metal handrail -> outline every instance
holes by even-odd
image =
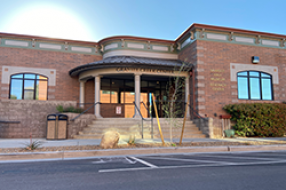
[[[139,113],[142,119],[143,119],[143,117],[135,102],[134,100],[133,104],[135,105],[135,108]],[[134,114],[133,119],[135,115],[136,114]]]
[[[189,107],[193,114],[194,112],[196,116],[200,119],[208,120],[206,118],[202,116],[195,110],[194,110],[190,104],[188,104]],[[187,104],[186,101],[185,104]]]
[[[138,111],[142,119],[141,127],[142,131],[142,140],[143,138],[144,131],[143,128],[143,117],[135,102],[134,100],[133,104],[135,105],[135,109],[137,110],[137,113]],[[136,114],[134,114],[133,119],[135,115]]]
[[[4,120],[0,120],[0,123],[6,123],[17,124],[21,122],[19,121],[10,121]]]
[[[97,102],[95,103],[88,108],[84,111],[79,114],[79,115],[72,119],[70,120],[73,121],[89,110],[93,107],[97,105],[98,104],[103,104],[101,102]],[[90,104],[90,103],[89,102],[89,104]]]
[[[139,103],[142,103],[144,107],[149,113],[151,117],[152,120],[153,118],[153,117],[151,113],[149,111],[147,107],[143,101]],[[142,118],[146,120],[148,119]]]
[[[152,116],[150,120],[143,118],[143,117],[140,110],[139,109],[134,100],[133,104],[135,105],[135,108],[139,113],[141,117],[142,121],[142,126],[141,124],[142,128],[141,126],[142,130],[142,140],[144,138],[143,133],[144,135],[143,122],[144,120],[149,121],[151,121],[151,130],[152,128],[151,132],[152,132],[151,136],[153,139],[153,118]],[[142,103],[141,101],[140,103]],[[148,109],[147,110],[148,112]]]
[[[149,109],[148,111],[148,109],[144,102],[142,100],[141,104],[142,103],[144,107],[149,113],[151,117],[150,122],[151,120],[151,137],[153,140],[153,119],[152,112],[151,114]],[[143,120],[149,120],[144,118],[143,118]]]

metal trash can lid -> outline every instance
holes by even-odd
[[[53,113],[55,114],[50,114],[47,116],[47,120],[55,120],[57,118],[60,120],[67,120],[68,118],[68,116],[64,114],[58,113]]]

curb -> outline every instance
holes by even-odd
[[[9,161],[26,160],[30,160],[47,159],[63,159],[63,152],[38,152],[34,153],[1,153],[0,156],[0,161]]]
[[[253,145],[243,146],[245,145],[241,146],[229,146],[229,150],[230,152],[243,151],[271,151],[282,150],[286,150],[286,145],[282,144],[284,145]]]
[[[246,146],[218,146],[210,147],[212,146],[207,147],[203,146],[197,147],[172,147],[164,148],[166,147],[152,148],[128,149],[120,149],[98,150],[69,151],[47,152],[20,153],[0,153],[0,162],[2,161],[7,162],[12,161],[45,160],[59,160],[78,159],[114,156],[126,156],[158,154],[168,154],[191,153],[205,153],[210,152],[208,153],[217,152],[242,152],[252,151],[250,152],[259,151],[267,151],[286,150],[286,145],[248,145]]]

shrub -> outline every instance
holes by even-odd
[[[13,95],[10,95],[10,99],[17,99],[17,96]]]
[[[66,108],[65,107],[64,112],[72,112],[73,113],[75,109],[73,106],[70,106]]]
[[[232,116],[231,119],[236,122],[234,129],[236,130],[236,134],[240,136],[251,136],[272,137],[280,137],[284,135],[286,130],[286,125],[285,121],[286,117],[286,105],[277,103],[272,104],[268,103],[260,103],[246,104],[230,104],[225,106],[224,109]]]
[[[63,106],[62,105],[58,105],[56,108],[58,112],[62,113],[64,110]]]
[[[58,105],[56,108],[58,112],[63,113],[64,112],[79,113],[83,112],[83,109],[79,108],[75,108],[72,106],[66,107],[68,108],[63,108],[63,106],[62,105]]]

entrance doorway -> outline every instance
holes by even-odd
[[[172,97],[174,90],[174,84],[175,79],[170,77],[152,76],[142,76],[141,83],[141,94],[143,94],[148,98],[144,99],[141,98],[141,101],[146,105],[147,109],[142,109],[141,107],[141,112],[148,117],[156,117],[152,98],[152,93],[155,98],[156,105],[159,117],[162,118],[166,117],[170,107]],[[183,117],[184,110],[185,106],[184,107],[185,99],[185,85],[184,78],[181,78],[179,82],[177,84],[177,90],[175,103],[173,104],[174,106],[175,117]]]
[[[102,104],[101,105],[101,115],[104,117],[117,117],[132,118],[134,114],[135,108],[133,102],[135,101],[134,82],[134,76],[130,75],[109,75],[111,76],[106,76],[102,77],[101,82],[101,88],[100,99]]]
[[[161,98],[166,96],[160,89],[148,88],[141,88],[141,98],[142,96],[145,98],[141,99],[141,101],[144,105],[144,109],[141,109],[141,110],[143,117],[148,118],[152,116],[152,117],[156,117],[155,112],[154,104],[153,103],[152,94],[154,96],[159,117],[164,117],[164,104],[163,100],[162,102],[163,98]]]
[[[135,101],[135,92],[134,75],[111,75],[102,77],[101,82],[101,88],[100,99],[101,103],[100,110],[102,117],[117,117],[132,118],[135,113],[135,106],[133,102]],[[144,118],[156,117],[152,98],[152,94],[154,95],[159,117],[162,118],[166,116],[165,110],[168,109],[168,105],[170,105],[170,96],[172,89],[172,84],[173,78],[160,76],[155,76],[141,75],[141,81],[140,88],[141,86],[140,103],[140,109],[141,113]],[[177,97],[177,101],[181,102],[182,107],[177,108],[183,110],[184,106],[183,104],[185,95],[184,94],[184,87],[180,86],[181,95]]]

